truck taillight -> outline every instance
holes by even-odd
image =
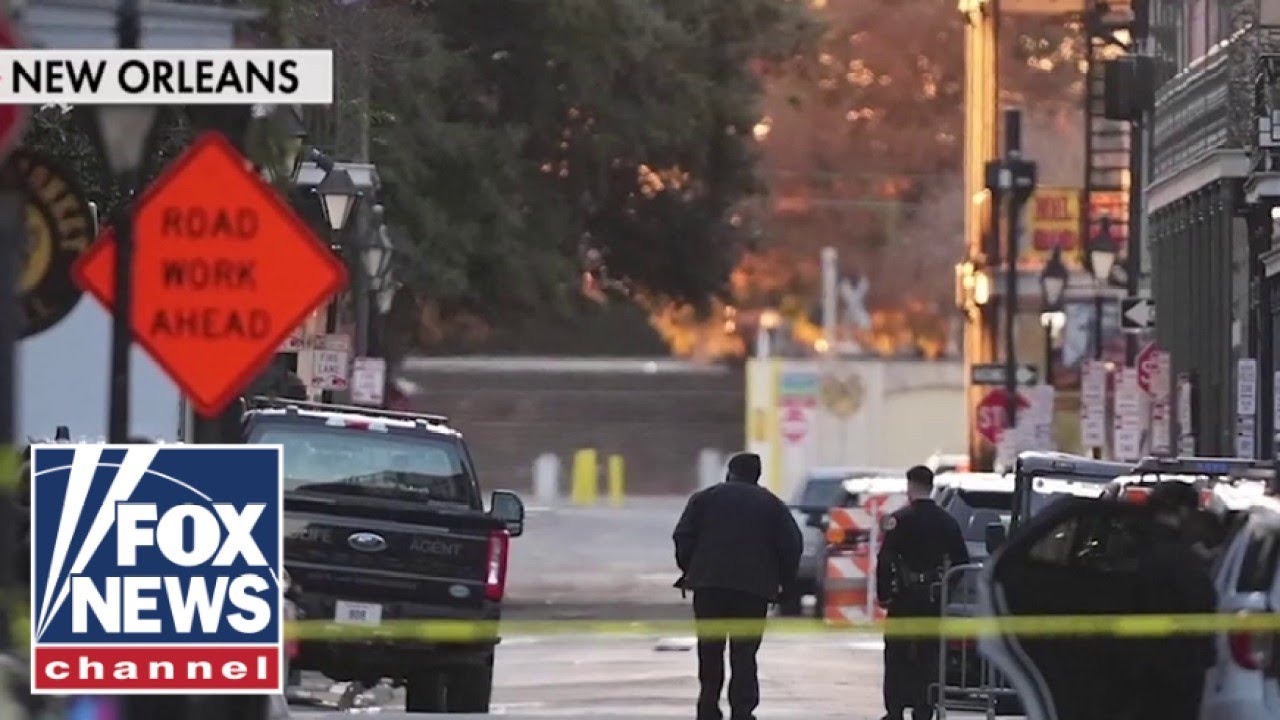
[[[1132,504],[1141,505],[1145,504],[1149,498],[1150,489],[1143,487],[1133,487],[1125,490],[1123,497],[1124,501]]]
[[[1248,670],[1261,670],[1271,666],[1273,658],[1273,639],[1271,635],[1259,634],[1244,632],[1233,632],[1228,635],[1228,643],[1233,661],[1242,668]]]
[[[492,601],[501,601],[504,595],[507,570],[507,560],[510,536],[506,529],[492,531],[489,535],[485,589],[485,597]]]

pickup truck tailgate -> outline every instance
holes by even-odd
[[[461,610],[483,605],[491,531],[502,526],[479,513],[445,512],[409,507],[404,503],[388,503],[351,498],[287,497],[285,521],[285,561],[294,582],[307,596],[321,595],[356,601],[367,600],[382,603],[384,618],[415,616],[407,605],[452,607]]]

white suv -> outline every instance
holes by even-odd
[[[1202,704],[1201,720],[1268,720],[1280,717],[1280,660],[1277,656],[1276,633],[1221,633],[1216,639],[1216,664],[1207,672]],[[1280,503],[1272,498],[1259,498],[1250,507],[1242,527],[1235,534],[1218,568],[1215,583],[1219,600],[1219,613],[1250,614],[1274,613],[1280,610],[1280,578],[1277,569],[1280,564]]]

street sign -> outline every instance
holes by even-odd
[[[785,403],[780,414],[780,427],[782,435],[788,442],[793,444],[798,443],[804,439],[808,432],[808,414],[803,405],[796,403]]]
[[[342,391],[349,388],[349,379],[351,343],[348,335],[331,334],[319,337],[312,351],[312,386],[322,391]]]
[[[1081,383],[1081,442],[1085,447],[1096,448],[1106,447],[1107,370],[1105,364],[1100,361],[1089,360],[1084,362]]]
[[[1004,386],[1006,382],[1006,365],[998,364],[991,364],[973,365],[971,371],[971,381],[973,385],[994,386]],[[1018,385],[1034,385],[1038,383],[1038,370],[1035,366],[1027,365],[1018,365],[1016,373],[1016,380]]]
[[[1147,297],[1142,296],[1138,297],[1123,298],[1121,312],[1122,330],[1129,332],[1139,332],[1144,331],[1152,327],[1155,321],[1155,304]]]
[[[997,388],[988,392],[978,404],[976,410],[976,428],[980,435],[991,444],[997,445],[1005,429],[1008,425],[1007,408],[1008,401],[1006,391],[1002,388]],[[1020,393],[1017,400],[1018,406],[1020,412],[1029,407],[1029,402],[1025,396]]]
[[[1146,344],[1135,357],[1135,363],[1138,374],[1138,383],[1142,391],[1149,395],[1153,395],[1153,381],[1159,370],[1159,349],[1155,342]]]
[[[132,327],[135,339],[189,397],[194,408],[207,418],[219,414],[262,370],[305,317],[346,284],[345,266],[267,183],[251,170],[247,162],[220,133],[203,133],[139,198],[134,221],[134,301]],[[115,233],[108,228],[72,269],[78,284],[110,308],[114,302]]]
[[[1257,360],[1252,358],[1242,358],[1237,361],[1237,372],[1236,409],[1237,415],[1254,416],[1257,411],[1258,379],[1258,367]]]
[[[15,147],[25,131],[30,114],[29,107],[24,105],[0,105],[0,159],[4,158]],[[22,45],[14,27],[5,16],[0,16],[0,50],[22,49]]]
[[[363,357],[354,359],[351,376],[351,401],[357,404],[379,406],[383,404],[386,373],[386,362],[383,358]]]
[[[1145,411],[1144,402],[1145,396],[1140,387],[1138,369],[1126,367],[1119,370],[1116,375],[1116,387],[1114,407],[1115,418],[1113,442],[1114,455],[1118,460],[1135,461],[1141,458],[1141,443],[1144,426]]]

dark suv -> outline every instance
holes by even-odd
[[[463,643],[403,638],[384,631],[387,622],[411,620],[498,621],[504,593],[509,539],[523,532],[524,508],[515,494],[496,490],[486,513],[471,456],[462,436],[443,417],[299,402],[257,399],[248,405],[242,424],[244,442],[283,445],[285,494],[285,564],[291,580],[290,595],[303,619],[329,621],[341,626],[362,626],[358,639],[338,641],[303,640],[293,664],[296,669],[318,671],[335,680],[373,686],[384,677],[406,687],[408,712],[488,712],[497,635]]]

